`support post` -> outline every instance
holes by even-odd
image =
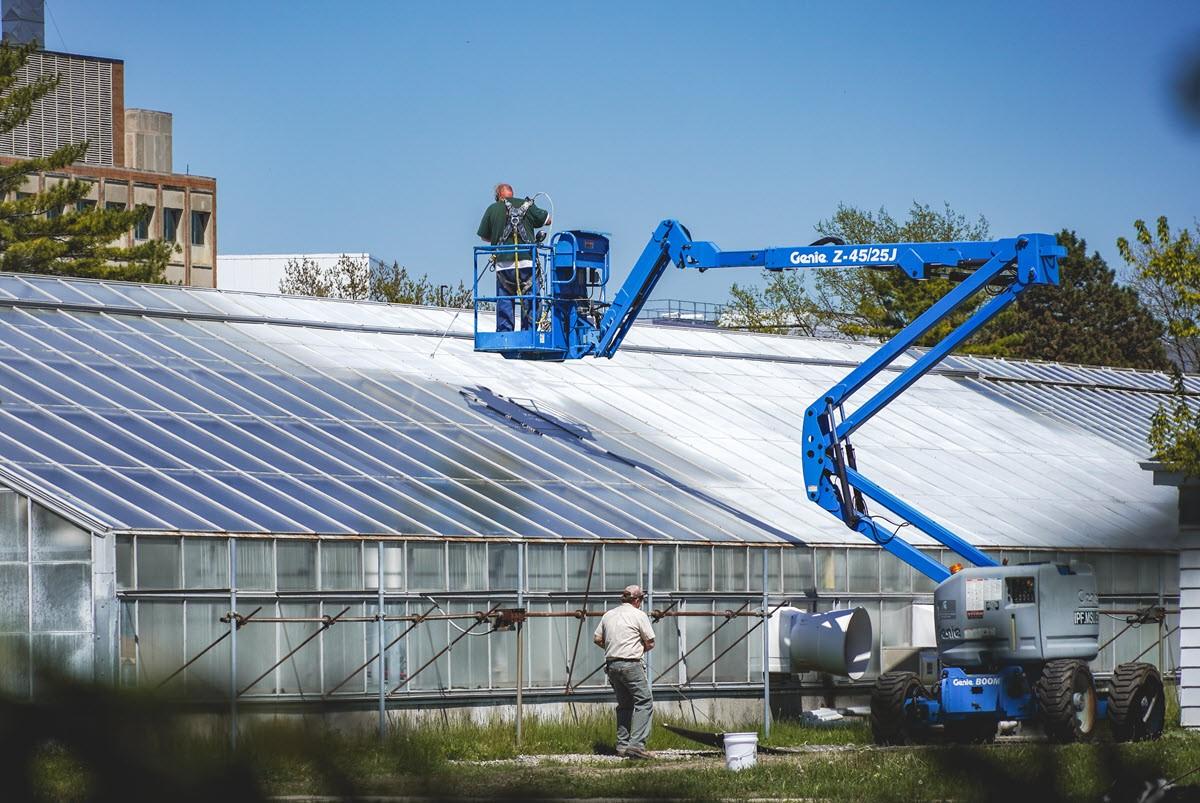
[[[523,712],[523,668],[524,664],[523,645],[523,621],[518,621],[516,625],[517,630],[516,637],[517,664],[516,687],[516,744],[519,750],[522,744]]]
[[[229,548],[230,611],[230,730],[230,751],[236,751],[238,735],[237,718],[237,636],[238,623],[236,615],[237,603],[237,539],[232,537],[228,540]]]
[[[378,718],[379,738],[381,743],[386,742],[387,730],[386,710],[385,649],[385,605],[384,576],[385,572],[384,561],[384,547],[382,541],[377,541],[377,563],[378,567],[377,580],[378,593],[377,598],[378,627],[377,632],[378,654]]]
[[[769,737],[771,728],[770,690],[769,686],[770,674],[769,668],[770,660],[770,654],[769,621],[763,629],[762,642],[763,709],[763,720],[764,738]],[[769,602],[769,549],[763,549],[762,570],[763,591],[762,604],[762,610],[765,617],[768,610]]]

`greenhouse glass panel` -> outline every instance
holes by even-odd
[[[425,665],[448,644],[448,623],[442,620],[428,622],[413,630],[406,640],[410,642],[409,647],[410,673]],[[450,687],[450,656],[443,652],[440,657],[421,672],[413,676],[404,688],[410,691],[444,689]]]
[[[1180,582],[1179,555],[1163,555],[1161,558],[1163,564],[1161,570],[1163,574],[1164,582],[1164,594],[1170,596],[1179,595],[1180,591],[1179,580]]]
[[[747,550],[743,548],[730,548],[716,547],[713,551],[713,561],[714,591],[747,591]],[[759,584],[761,587],[761,565],[759,565]]]
[[[33,666],[53,666],[58,674],[86,682],[94,678],[93,636],[89,633],[67,634],[35,634],[30,637]],[[33,695],[40,695],[43,691],[38,675],[33,677]],[[45,690],[52,693],[54,688],[49,688]]]
[[[279,694],[320,693],[320,650],[316,642],[320,639],[310,642],[276,668]],[[286,655],[296,649],[307,638],[321,626],[312,621],[298,622],[284,622],[279,624],[279,657]],[[320,606],[315,603],[281,603],[279,609],[281,617],[320,617]],[[259,667],[255,673],[260,673],[275,661],[271,660]],[[239,638],[238,648],[240,652],[242,642]]]
[[[639,580],[640,565],[639,558],[639,547],[608,544],[604,546],[605,580],[605,588],[609,590],[620,590],[629,585],[637,584]]]
[[[27,633],[29,629],[29,567],[25,564],[0,564],[0,633]]]
[[[488,589],[486,543],[448,543],[449,577],[449,588],[456,591],[483,591]]]
[[[505,591],[516,590],[518,586],[518,572],[517,545],[506,543],[488,543],[489,578],[490,589]]]
[[[361,545],[358,541],[344,543],[327,540],[320,544],[321,564],[321,587],[326,590],[355,590],[364,588],[361,560]]]
[[[383,547],[384,575],[384,591],[403,590],[405,586],[404,563],[404,542],[384,542]],[[364,558],[366,581],[366,589],[379,589],[379,553],[377,543],[369,542],[365,545]]]
[[[446,572],[444,544],[440,542],[426,543],[425,542],[409,542],[408,562],[408,589],[415,591],[446,591]]]
[[[881,552],[880,559],[881,588],[882,592],[905,593],[911,593],[912,573],[911,567],[903,561],[889,553]]]
[[[884,600],[882,604],[882,619],[880,639],[882,647],[902,647],[910,645],[912,629],[911,622],[912,604],[908,601],[896,601]]]
[[[920,594],[931,594],[934,590],[936,584],[932,579],[915,570],[913,572],[913,592]],[[919,550],[932,560],[942,563],[942,550],[935,548],[923,548]]]
[[[778,593],[782,590],[781,579],[781,551],[777,548],[767,548],[763,549],[753,549],[748,552],[749,572],[749,590],[763,592],[763,560],[765,554],[767,562],[767,592],[772,593]]]
[[[490,684],[489,653],[489,645],[494,637],[490,635],[475,636],[476,632],[486,634],[486,625],[481,625],[469,635],[460,640],[450,654],[450,676],[453,687],[460,689],[477,689],[488,688]],[[450,605],[449,610],[453,613],[470,613],[482,610],[486,611],[490,606],[486,601],[464,600]],[[473,623],[469,621],[461,620],[453,624],[465,630]],[[458,636],[460,632],[451,626],[450,636]],[[533,631],[529,630],[525,638],[530,638]],[[532,622],[525,627],[530,628]]]
[[[317,546],[315,542],[278,539],[276,543],[277,579],[277,587],[279,591],[308,591],[317,589]]]
[[[28,559],[28,506],[26,498],[12,491],[0,490],[0,561],[22,561]]]
[[[40,505],[33,503],[31,529],[34,560],[91,560],[90,534],[58,515]]]
[[[527,550],[528,591],[563,591],[564,581],[564,558],[562,545],[551,545],[529,544]]]
[[[1161,580],[1159,572],[1161,561],[1159,555],[1143,554],[1135,557],[1138,571],[1138,593],[1156,595],[1160,593]]]
[[[573,591],[598,590],[602,587],[601,579],[602,557],[600,544],[589,546],[567,545],[566,550],[566,576],[567,590]],[[589,571],[591,574],[589,586]]]
[[[1143,589],[1139,588],[1140,572],[1139,562],[1141,558],[1122,554],[1119,559],[1113,562],[1113,581],[1112,594],[1130,594],[1143,593]],[[1157,582],[1152,591],[1157,594]]]
[[[564,618],[538,618],[528,621],[526,642],[529,646],[527,679],[530,685],[542,687],[553,686],[561,687],[566,681],[566,670],[577,624],[575,620]],[[538,611],[564,610],[562,604],[546,603],[532,603],[531,610]]]
[[[28,635],[0,635],[0,692],[19,699],[30,695],[30,648]]]
[[[711,590],[711,548],[704,547],[679,546],[678,551],[679,591],[706,591]]]
[[[880,591],[880,555],[884,554],[882,550],[872,548],[868,549],[848,549],[849,592],[866,592],[871,593]]]
[[[679,617],[675,621],[680,623],[684,638],[683,650],[694,650],[683,663],[685,677],[692,682],[706,683],[713,681],[713,668],[710,663],[714,657],[714,638],[709,638],[714,626],[714,618],[705,616],[699,617]],[[718,607],[711,599],[687,600],[683,606],[684,610],[703,610]]]
[[[197,656],[222,636],[229,632],[230,625],[219,621],[229,610],[228,601],[211,602],[196,600],[188,600],[185,611],[186,631],[185,653],[189,658]],[[230,661],[230,650],[229,639],[225,638],[191,664],[186,671],[186,684],[189,695],[208,697],[226,696],[228,692]],[[248,628],[243,627],[238,634],[247,632]]]
[[[820,548],[814,550],[817,587],[818,591],[846,591],[846,549],[838,549]]]
[[[138,602],[138,620],[137,645],[140,662],[139,677],[141,683],[154,687],[185,663],[183,636],[184,604],[178,601],[155,601],[143,600]],[[183,679],[181,674],[172,682],[181,685]]]
[[[134,587],[133,538],[126,535],[116,536],[115,549],[116,571],[115,570],[117,590],[126,590]]]
[[[675,546],[663,544],[654,546],[653,553],[653,590],[657,593],[668,593],[676,590],[676,578],[675,573],[676,555]]]
[[[239,590],[275,590],[275,570],[273,541],[264,539],[238,539],[236,544],[237,566],[237,586]]]
[[[783,588],[784,593],[802,593],[814,589],[813,550],[807,547],[791,546],[783,548],[782,562]]]
[[[672,668],[665,677],[661,677],[662,670],[676,661],[680,657],[679,642],[680,628],[684,619],[675,617],[664,619],[651,625],[655,636],[655,648],[649,653],[652,682],[676,683],[679,679],[680,667]],[[604,674],[600,672],[591,682],[605,682]]]
[[[136,551],[138,587],[144,589],[179,589],[181,585],[181,553],[180,538],[162,538],[142,536],[138,538]]]
[[[229,587],[229,553],[228,538],[184,538],[184,587],[190,589],[221,589]]]
[[[81,564],[33,564],[32,569],[32,628],[34,632],[69,631],[88,631],[92,629],[91,602],[91,565]]]
[[[723,619],[716,618],[712,619],[713,627],[719,627],[712,639],[715,655],[725,654],[718,658],[713,668],[714,678],[717,682],[748,682],[748,642],[752,637],[738,639],[745,634],[750,621],[749,617],[738,617],[727,622]],[[714,602],[714,607],[718,609],[731,603]]]
[[[345,680],[344,684],[337,690],[336,694],[360,694],[365,692],[365,670],[358,669],[367,660],[368,654],[372,655],[377,652],[377,644],[371,643],[369,654],[367,650],[365,622],[339,622],[322,633],[320,638],[323,655],[324,677],[324,691],[328,693]],[[326,602],[324,606],[324,614],[331,617],[339,614],[347,604]],[[364,616],[364,607],[360,604],[353,604],[345,616]]]
[[[515,688],[516,672],[517,667],[516,658],[516,637],[515,630],[494,632],[488,639],[491,653],[491,687],[496,688]],[[494,599],[491,604],[496,604]],[[529,639],[525,639],[526,645]]]

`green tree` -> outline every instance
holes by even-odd
[[[472,290],[461,281],[456,286],[448,285],[435,286],[426,274],[416,277],[411,276],[406,269],[394,261],[390,266],[383,263],[377,264],[373,278],[371,296],[373,300],[395,303],[399,303],[458,308],[470,308],[472,304]]]
[[[1133,272],[1132,279],[1144,302],[1165,326],[1164,340],[1169,355],[1179,363],[1184,370],[1200,370],[1200,235],[1195,239],[1187,228],[1173,235],[1167,217],[1159,216],[1153,233],[1141,219],[1134,221],[1135,236],[1132,242],[1123,236],[1117,240],[1118,251]]]
[[[91,188],[91,183],[73,178],[39,193],[27,194],[21,191],[29,173],[61,170],[84,158],[90,143],[84,141],[59,148],[48,156],[22,160],[0,167],[0,270],[147,282],[162,282],[173,245],[159,241],[149,241],[126,248],[113,243],[153,212],[144,206],[131,210],[109,208],[84,200]],[[17,76],[35,45],[17,47],[0,43],[0,133],[10,132],[29,117],[36,102],[57,89],[61,76],[43,77],[27,82]]]
[[[1186,389],[1182,372],[1177,367],[1173,372],[1173,389],[1169,403],[1159,406],[1152,416],[1148,440],[1153,455],[1170,470],[1180,472],[1193,477],[1200,477],[1200,412],[1194,406],[1189,404],[1189,394]]]
[[[986,341],[976,347],[976,351],[1010,357],[1147,369],[1165,369],[1169,365],[1162,341],[1164,326],[1142,302],[1136,289],[1118,283],[1116,275],[1097,251],[1087,254],[1087,243],[1073,231],[1063,230],[1056,237],[1068,253],[1060,262],[1060,285],[1056,287],[1032,287],[1023,293],[1013,307],[1002,313],[988,329]]]

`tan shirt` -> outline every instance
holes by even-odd
[[[601,619],[594,633],[594,639],[603,639],[606,660],[619,659],[631,659],[640,660],[644,654],[643,639],[649,641],[655,639],[649,618],[646,613],[629,603],[623,604],[606,612]]]

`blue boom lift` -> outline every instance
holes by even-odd
[[[1099,613],[1095,579],[1089,566],[1052,564],[1001,565],[952,531],[860,473],[849,436],[1030,287],[1059,284],[1058,259],[1066,253],[1051,234],[1030,234],[988,242],[848,244],[828,238],[812,245],[725,252],[709,241],[696,241],[677,220],[661,221],[624,283],[609,301],[605,294],[610,272],[608,237],[595,231],[563,231],[544,243],[475,247],[475,349],[511,358],[561,361],[586,357],[613,357],[667,266],[700,270],[749,267],[769,270],[858,268],[897,269],[916,281],[941,276],[958,280],[954,288],[804,410],[801,462],[807,497],[857,532],[938,583],[933,595],[940,674],[931,689],[911,672],[883,672],[871,693],[871,727],[878,744],[900,744],[923,740],[938,725],[955,742],[990,742],[1003,720],[1036,721],[1053,741],[1088,740],[1107,717],[1118,740],[1157,738],[1163,729],[1165,706],[1161,676],[1151,664],[1129,663],[1117,667],[1107,700],[1098,695],[1088,664],[1098,653]],[[479,288],[498,254],[514,254],[533,264],[531,280],[512,301],[532,306],[534,327],[526,331],[488,332],[479,327],[479,307],[502,299]],[[846,401],[917,343],[922,336],[982,290],[991,296],[932,348],[926,349],[865,401],[847,414]],[[973,565],[946,567],[904,541],[898,530],[910,524]],[[903,521],[899,526],[869,511],[868,500]]]

